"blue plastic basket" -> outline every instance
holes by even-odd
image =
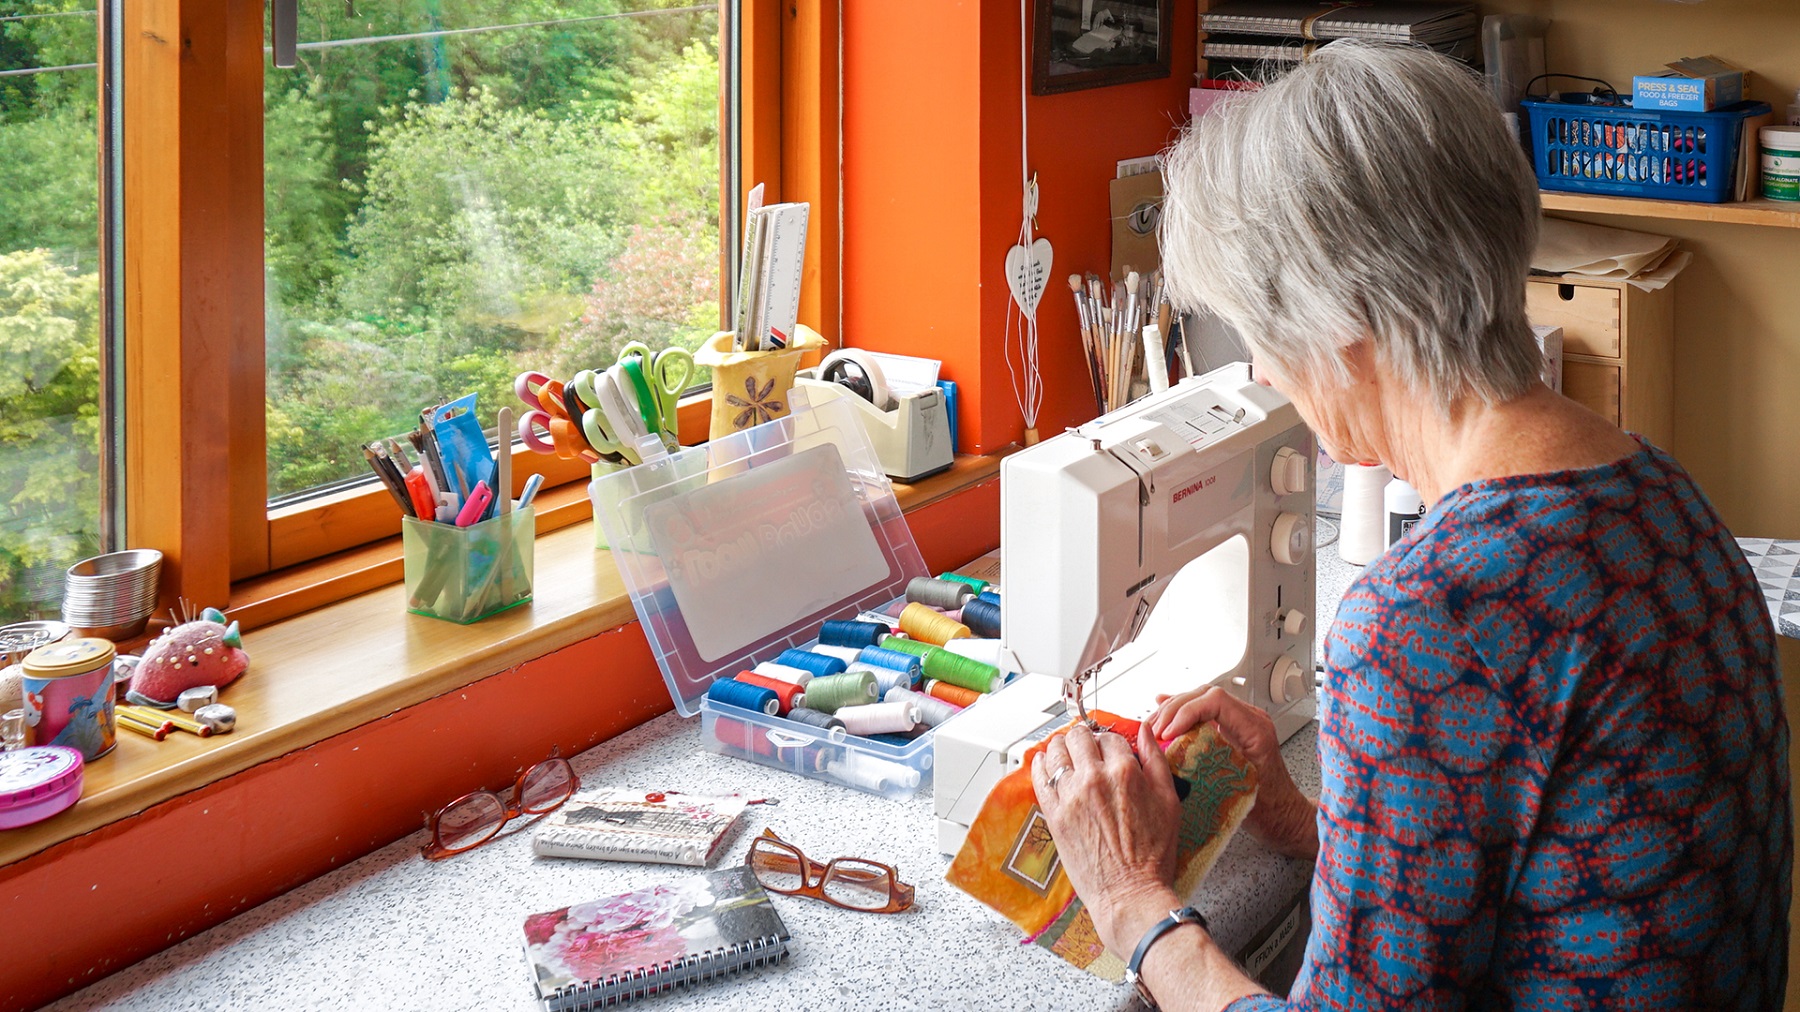
[[[1554,100],[1527,100],[1522,103],[1529,111],[1531,144],[1540,188],[1549,190],[1587,192],[1683,201],[1719,203],[1731,199],[1744,121],[1771,110],[1765,102],[1743,102],[1711,112],[1638,111],[1627,105],[1597,104],[1602,101],[1586,95]]]

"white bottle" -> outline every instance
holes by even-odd
[[[1418,492],[1409,483],[1395,477],[1387,485],[1384,492],[1385,531],[1384,550],[1404,538],[1421,520],[1427,511],[1426,505]]]
[[[1787,124],[1791,126],[1800,126],[1800,91],[1797,91],[1794,102],[1787,107],[1786,118]]]
[[[1344,486],[1340,534],[1338,545],[1340,557],[1346,562],[1355,565],[1366,565],[1380,555],[1384,548],[1383,539],[1384,516],[1383,491],[1391,479],[1391,473],[1384,465],[1345,464],[1344,469]]]

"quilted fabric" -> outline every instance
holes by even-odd
[[[1314,926],[1303,968],[1286,1003],[1269,997],[1239,1000],[1231,1012],[1278,1009],[1524,1008],[1687,1009],[1781,1008],[1785,985],[1792,846],[1786,722],[1769,618],[1752,573],[1712,507],[1677,463],[1645,442],[1642,451],[1604,468],[1472,483],[1455,491],[1349,589],[1326,645],[1327,685],[1321,708],[1321,853],[1312,888]]]

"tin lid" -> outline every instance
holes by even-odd
[[[83,761],[79,750],[62,746],[38,746],[0,753],[0,812],[30,805],[74,787],[78,790],[83,776]]]
[[[9,663],[16,663],[36,648],[68,638],[72,630],[68,624],[59,621],[41,620],[23,622],[0,626],[0,658],[7,658]]]
[[[27,677],[42,679],[73,676],[93,671],[110,663],[115,655],[115,647],[110,640],[94,637],[69,640],[40,647],[30,653],[23,662],[24,672]]]
[[[792,414],[650,462],[596,477],[590,487],[597,517],[679,714],[694,717],[710,684],[814,639],[823,620],[851,618],[902,597],[911,578],[929,575],[884,470],[849,399],[835,398],[813,407],[798,386],[790,392]]]

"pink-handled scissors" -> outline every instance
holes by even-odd
[[[519,375],[515,381],[514,392],[530,409],[521,415],[518,426],[521,441],[533,452],[569,459],[581,459],[590,463],[597,462],[601,457],[584,439],[579,422],[569,418],[562,397],[562,384],[541,373],[528,371]],[[548,435],[548,440],[538,435],[540,429]]]

